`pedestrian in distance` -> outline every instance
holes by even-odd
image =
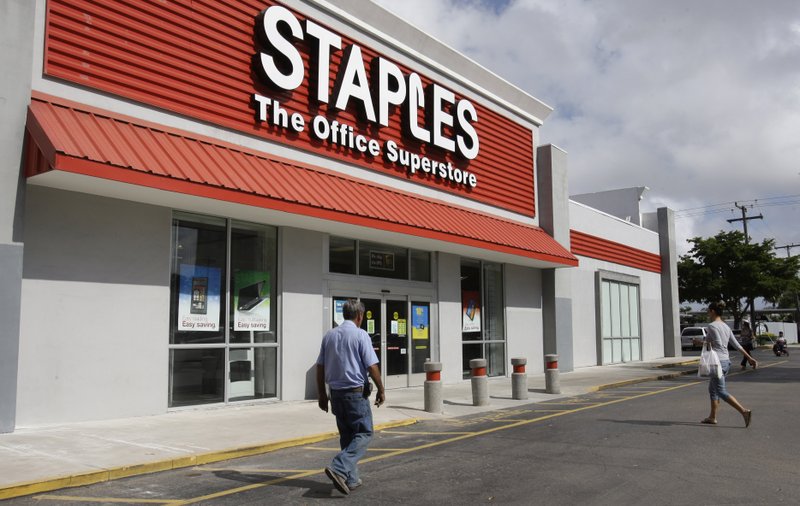
[[[369,397],[370,391],[369,376],[377,388],[375,406],[380,407],[386,400],[377,358],[369,335],[360,327],[366,310],[362,302],[350,298],[343,305],[344,322],[326,333],[323,338],[317,362],[316,373],[319,408],[328,413],[328,401],[335,417],[340,437],[340,451],[324,471],[338,491],[346,495],[363,484],[356,464],[364,456],[373,434],[373,423]],[[330,390],[330,397],[326,389],[326,383]]]
[[[754,336],[749,321],[745,319],[742,323],[742,327],[740,336],[741,340],[741,344],[744,349],[749,353],[753,352],[754,346]],[[740,364],[743,371],[747,368],[747,358],[743,353],[742,359]]]
[[[749,427],[751,422],[752,414],[751,410],[744,408],[726,389],[726,377],[730,369],[731,364],[728,352],[728,343],[730,343],[740,351],[755,370],[757,362],[736,340],[729,326],[721,320],[725,306],[724,302],[717,302],[709,305],[708,310],[708,316],[710,323],[704,342],[709,343],[711,348],[718,356],[722,369],[722,374],[720,378],[715,374],[711,374],[709,383],[710,405],[710,415],[700,423],[717,425],[717,413],[721,398],[723,400],[735,409],[743,416],[745,427]]]

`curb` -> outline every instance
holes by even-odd
[[[122,466],[96,471],[63,476],[0,487],[0,500],[63,489],[94,484],[134,476],[207,464],[232,459],[262,454],[286,448],[304,445],[338,437],[338,432],[328,432],[259,445],[234,448],[205,453],[174,458],[129,466]],[[374,431],[406,426],[418,423],[419,419],[414,418],[374,425]]]
[[[596,392],[620,387],[652,381],[674,379],[683,376],[697,373],[697,369],[692,369],[688,370],[648,377],[643,377],[606,384],[591,387],[586,391],[591,392]],[[687,364],[679,364],[682,365],[692,365],[692,363]]]
[[[699,358],[695,358],[680,362],[672,363],[661,364],[655,367],[659,369],[669,368],[681,366],[685,366],[696,365],[699,363]]]

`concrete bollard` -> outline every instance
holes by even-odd
[[[524,400],[528,399],[527,376],[525,368],[527,362],[527,358],[512,358],[511,363],[513,367],[512,380],[512,398],[516,400]]]
[[[485,406],[489,404],[489,400],[488,379],[486,369],[487,362],[486,359],[478,358],[480,359],[471,359],[469,363],[471,371],[471,383],[474,406]]]
[[[561,394],[558,364],[558,354],[549,354],[545,356],[546,368],[545,373],[546,393],[555,394]]]
[[[437,413],[441,414],[443,411],[443,401],[441,379],[442,364],[439,362],[431,362],[429,361],[424,363],[424,370],[426,374],[426,380],[424,384],[424,411],[432,413]]]

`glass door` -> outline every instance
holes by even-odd
[[[375,294],[364,294],[359,298],[366,308],[362,327],[370,336],[375,352],[378,357],[383,380],[386,388],[402,388],[412,385],[421,385],[424,381],[424,363],[431,355],[430,301],[410,301],[406,296]],[[334,314],[334,326],[340,324],[343,318],[339,309],[347,298],[343,296],[333,296]]]
[[[384,329],[386,337],[385,383],[387,388],[399,388],[408,386],[408,377],[410,356],[409,349],[408,314],[408,303],[406,299],[385,299],[386,324]]]
[[[379,365],[382,371],[382,375],[385,375],[383,358],[385,355],[383,348],[385,339],[383,338],[382,313],[382,300],[379,298],[374,299],[366,298],[359,299],[364,303],[365,309],[365,314],[362,323],[362,327],[370,336],[372,340],[372,344],[379,361]]]

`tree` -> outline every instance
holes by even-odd
[[[789,281],[787,288],[779,298],[777,302],[777,307],[784,309],[795,309],[795,316],[787,315],[784,319],[787,321],[796,321],[800,320],[800,277],[795,277]]]
[[[724,301],[734,318],[736,327],[749,309],[749,304],[742,304],[743,300],[754,300],[759,297],[771,302],[778,300],[796,278],[800,267],[800,257],[778,258],[774,252],[774,241],[766,240],[761,243],[747,244],[743,233],[736,231],[726,232],[722,231],[713,237],[705,238],[696,237],[688,241],[694,245],[687,255],[682,256],[678,264],[679,294],[681,302],[689,301],[706,304],[715,301]]]

